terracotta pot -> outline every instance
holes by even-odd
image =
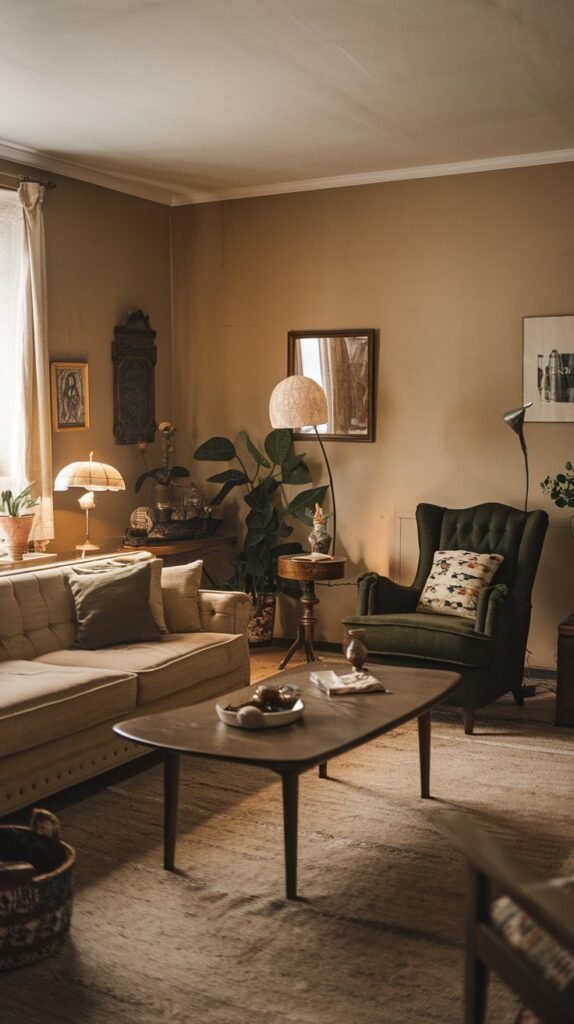
[[[18,561],[22,560],[23,554],[27,551],[29,539],[34,521],[34,513],[21,516],[0,516],[0,533],[5,538],[8,557],[12,561]]]
[[[255,598],[252,598],[252,602],[254,611],[253,616],[247,628],[247,633],[248,641],[250,646],[261,646],[270,644],[272,640],[276,605],[276,594],[272,593],[260,594]]]

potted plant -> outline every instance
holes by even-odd
[[[540,485],[544,494],[548,495],[558,508],[570,508],[574,509],[574,465],[568,460],[565,464],[565,472],[559,473],[553,478],[548,475]],[[570,520],[571,529],[574,534],[574,515]]]
[[[1,492],[0,499],[0,530],[6,542],[8,555],[11,561],[20,561],[27,550],[30,535],[34,521],[34,513],[29,511],[37,505],[37,500],[30,495],[32,483],[16,495],[9,489]]]
[[[242,547],[234,561],[235,572],[226,586],[246,591],[251,597],[255,611],[248,635],[251,644],[269,643],[272,636],[277,591],[294,593],[293,585],[277,576],[277,560],[280,555],[299,553],[302,549],[300,542],[287,540],[293,532],[289,518],[306,522],[306,510],[323,501],[328,487],[324,486],[307,489],[286,500],[283,488],[311,483],[311,476],[303,455],[294,455],[291,431],[287,429],[274,429],[264,439],[264,454],[255,446],[246,431],[239,432],[250,463],[249,469],[231,440],[225,437],[213,437],[197,448],[193,457],[199,461],[236,462],[239,468],[229,468],[210,477],[208,481],[221,484],[221,488],[210,504],[218,506],[235,487],[244,487],[245,519],[246,531]]]
[[[171,466],[170,462],[174,451],[174,437],[176,429],[170,421],[163,421],[158,428],[160,434],[162,457],[162,465],[151,470],[146,469],[138,478],[135,485],[135,490],[137,494],[147,479],[154,480],[155,501],[158,508],[169,508],[173,501],[173,484],[176,479],[190,477],[189,469],[179,465]],[[145,445],[143,441],[139,446],[145,466]]]

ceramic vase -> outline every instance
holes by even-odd
[[[364,641],[365,629],[350,629],[348,632],[348,639],[344,651],[346,659],[352,666],[355,671],[360,672],[368,656],[368,649]]]
[[[313,528],[310,533],[308,539],[309,547],[311,552],[317,552],[328,555],[332,539],[330,535],[327,531],[324,525],[318,524],[314,524]]]

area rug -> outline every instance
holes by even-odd
[[[308,772],[300,782],[299,901],[284,900],[280,784],[266,771],[201,761],[184,761],[176,874],[162,871],[162,767],[145,763],[46,803],[58,812],[66,839],[78,849],[72,936],[57,956],[32,967],[0,976],[0,1021],[8,1024],[302,1024],[461,1024],[465,871],[464,862],[432,824],[441,807],[458,808],[548,874],[574,869],[571,787],[574,753],[570,733],[540,722],[483,721],[474,737],[465,737],[459,722],[446,716],[433,723],[431,801],[419,800],[417,729],[413,722],[332,762],[328,781]],[[512,1024],[515,999],[495,980],[491,992],[489,1021]]]

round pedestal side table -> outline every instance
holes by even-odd
[[[303,592],[300,600],[302,611],[295,639],[279,666],[280,670],[284,668],[298,648],[304,648],[308,663],[317,660],[314,645],[314,627],[317,620],[314,614],[314,607],[320,602],[315,593],[315,583],[325,581],[340,579],[345,575],[346,558],[334,558],[315,560],[299,556],[280,556],[278,560],[278,574],[281,578],[295,580],[302,584]]]

